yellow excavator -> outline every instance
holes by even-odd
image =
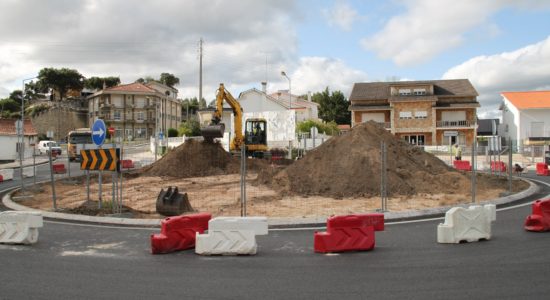
[[[221,123],[223,108],[223,102],[226,101],[233,111],[234,117],[234,135],[230,143],[230,150],[232,153],[241,151],[242,147],[245,147],[247,156],[259,157],[261,158],[268,154],[267,139],[267,123],[265,119],[259,118],[255,118],[247,119],[245,123],[244,138],[242,127],[242,108],[238,102],[225,88],[221,82],[217,92],[216,101],[216,109],[209,125],[201,129],[201,133],[206,142],[213,142],[214,138],[222,138],[225,130],[225,124]]]

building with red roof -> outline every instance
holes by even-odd
[[[502,114],[502,123],[499,135],[508,138],[516,142],[520,148],[524,145],[550,145],[550,91],[519,91],[517,92],[502,92],[503,101],[500,107]]]
[[[90,128],[96,119],[103,119],[107,127],[111,127],[115,129],[115,137],[121,137],[125,140],[138,139],[145,139],[155,135],[155,132],[163,132],[166,137],[168,128],[178,128],[182,120],[182,114],[181,104],[177,97],[178,90],[157,82],[151,82],[146,84],[138,83],[124,84],[101,90],[87,97],[89,111],[88,120]]]
[[[18,143],[20,143],[20,136],[17,131],[16,126],[17,119],[4,119],[0,118],[0,161],[12,161],[19,158],[18,148],[19,149]],[[24,137],[24,158],[32,157],[34,146],[36,142],[37,133],[30,119],[25,119],[23,131]]]

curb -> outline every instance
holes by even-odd
[[[44,211],[24,206],[14,202],[11,198],[11,194],[18,189],[14,189],[3,196],[2,201],[5,206],[13,210],[42,212],[44,218],[71,222],[84,223],[138,227],[160,227],[162,219],[139,219],[91,216]],[[443,217],[447,211],[453,207],[462,207],[466,208],[475,204],[470,203],[419,210],[398,212],[384,212],[385,220],[394,222]],[[268,218],[268,222],[269,228],[320,228],[326,226],[326,217],[302,218],[276,218]],[[538,192],[540,188],[530,180],[523,178],[518,178],[529,183],[529,188],[518,193],[495,199],[476,203],[475,205],[494,204],[498,207],[507,206],[514,202],[528,197]]]

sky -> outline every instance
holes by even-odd
[[[281,75],[282,70],[289,76],[291,92],[298,95],[328,89],[341,91],[348,97],[355,82],[468,78],[479,93],[480,108],[477,115],[481,118],[500,117],[498,106],[502,100],[500,93],[506,91],[550,90],[550,1],[536,0],[396,0],[390,1],[362,0],[238,0],[139,0],[0,0],[0,99],[21,88],[24,79],[35,77],[41,69],[47,67],[77,69],[83,76],[119,76],[124,84],[146,76],[159,77],[164,71],[180,77],[179,98],[199,97],[199,40],[203,39],[203,96],[209,101],[214,99],[217,86],[222,82],[236,98],[240,92],[253,88],[261,89],[261,82],[266,80],[268,93],[289,88],[289,80]]]

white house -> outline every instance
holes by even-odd
[[[267,141],[269,147],[279,147],[288,146],[288,142],[295,140],[295,131],[296,123],[308,119],[318,119],[318,104],[310,101],[305,101],[298,97],[292,95],[292,107],[290,107],[289,95],[287,91],[282,91],[269,95],[266,92],[266,83],[262,81],[262,91],[252,88],[240,93],[237,99],[243,111],[243,125],[248,118],[264,118],[267,122]],[[225,131],[231,135],[233,134],[233,130],[234,118],[231,110],[228,105],[224,102],[224,110],[221,122],[225,124]],[[201,126],[209,125],[214,110],[212,109],[205,109],[198,112]]]
[[[19,158],[18,145],[20,141],[16,129],[16,119],[0,119],[0,161],[13,161]],[[34,146],[36,142],[37,133],[32,124],[30,119],[24,119],[24,158],[32,157]]]
[[[502,92],[503,102],[500,108],[502,112],[502,124],[499,130],[499,135],[506,138],[509,138],[521,148],[524,145],[550,145],[550,91],[529,91],[525,92]]]

